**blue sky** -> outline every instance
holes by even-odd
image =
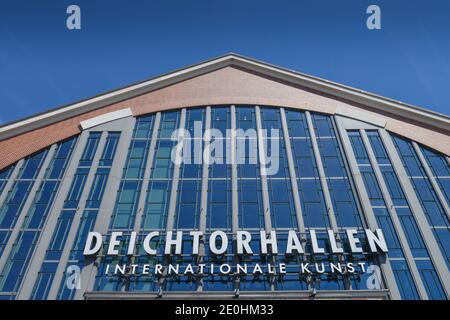
[[[331,1],[269,0],[199,0],[109,1],[91,0],[42,0],[38,1],[0,0],[0,123],[6,123],[176,69],[230,52],[234,52],[288,68],[334,81],[447,114],[450,110],[450,0],[425,1],[409,0],[382,1],[348,0]],[[382,14],[382,29],[373,31],[366,29],[366,7],[371,4],[380,5]],[[74,3],[81,7],[82,30],[70,31],[66,28],[66,7]]]

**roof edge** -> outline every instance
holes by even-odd
[[[393,114],[443,130],[450,131],[450,116],[381,96],[348,86],[270,64],[234,53],[229,53],[224,55],[136,83],[100,94],[93,97],[59,107],[30,117],[6,124],[0,127],[0,141],[31,131],[62,120],[143,94],[229,66],[235,66],[240,67],[291,83],[299,85],[371,107],[375,109]]]

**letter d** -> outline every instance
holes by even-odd
[[[85,246],[84,250],[83,255],[93,255],[97,253],[100,249],[102,245],[102,236],[100,233],[96,232],[89,232],[87,240]],[[92,243],[94,242],[94,238],[95,240],[94,247],[92,247]]]

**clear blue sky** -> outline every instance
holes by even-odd
[[[450,0],[433,1],[403,0],[374,1],[358,0],[307,1],[295,0],[192,0],[154,0],[150,1],[98,0],[0,0],[0,123],[6,123],[103,92],[211,58],[231,51],[288,68],[334,81],[447,114],[450,114]],[[82,31],[69,31],[66,27],[66,7],[71,4],[80,5],[82,14]],[[371,31],[366,28],[366,7],[371,4],[380,5],[382,12],[382,30]]]

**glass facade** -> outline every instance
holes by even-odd
[[[440,282],[432,280],[438,278],[435,270],[411,209],[379,134],[378,130],[366,130],[365,132],[353,131],[348,132],[355,154],[359,155],[357,161],[379,225],[388,239],[396,279],[402,298],[407,299],[415,299],[419,298],[404,252],[397,232],[403,232],[407,240],[406,250],[410,251],[413,258],[411,263],[415,264],[419,271],[430,298],[435,299],[446,299]],[[402,230],[396,230],[393,221],[393,217],[399,221]],[[380,185],[385,185],[386,189],[384,195]],[[374,155],[371,160],[368,154],[369,152]],[[430,279],[424,279],[430,272]],[[368,138],[365,144],[363,137]],[[421,268],[427,266],[426,271]],[[379,174],[374,173],[377,169]]]
[[[368,291],[387,292],[388,296],[404,299],[448,299],[450,258],[450,169],[449,158],[426,147],[371,126],[361,129],[341,128],[336,116],[278,107],[242,105],[223,105],[180,109],[130,118],[132,130],[121,125],[92,128],[71,139],[55,144],[0,171],[0,298],[5,299],[81,299],[85,292],[147,293],[151,294],[200,292],[206,295],[221,292],[304,292],[330,290],[355,294]],[[286,265],[286,273],[243,274],[239,273],[222,274],[215,270],[202,276],[194,274],[135,275],[128,270],[121,275],[108,275],[108,266],[141,264],[169,266],[176,263],[180,267],[218,264],[245,264],[250,269],[258,264]],[[332,229],[336,243],[343,246],[348,243],[348,230],[355,230],[359,235],[375,227],[383,230],[389,253],[382,256],[370,255],[367,243],[361,242],[362,253],[354,253],[345,247],[342,254],[333,254],[328,237]],[[136,249],[129,251],[128,242],[122,242],[117,255],[107,255],[109,243],[104,241],[98,257],[84,257],[83,251],[87,236],[103,223],[105,240],[119,231],[125,240],[136,234]],[[356,266],[356,272],[331,272],[299,273],[303,263],[309,263],[317,270],[322,263],[350,263]],[[254,255],[236,255],[232,254],[237,231],[248,231],[252,238],[251,247]],[[169,232],[183,231],[181,254],[164,255],[164,236]],[[259,244],[262,231],[276,231],[281,252],[262,254]],[[208,238],[216,230],[224,231],[230,240],[226,254],[212,254]],[[284,254],[291,229],[299,234],[301,243],[307,243],[303,255]],[[182,163],[172,161],[178,142],[173,132],[178,129],[184,132]],[[149,246],[157,251],[157,255],[148,255],[141,244],[149,232],[159,232],[160,236],[150,242]],[[193,241],[188,232],[203,231],[198,254],[192,255]],[[322,252],[313,254],[311,234],[316,236]],[[277,170],[266,175],[268,157]],[[444,271],[435,264],[442,259],[446,264]],[[207,151],[215,160],[204,161]],[[211,136],[205,136],[206,129],[212,129]],[[236,154],[235,163],[226,160]],[[436,242],[439,250],[430,248]],[[418,212],[426,218],[421,222]],[[230,134],[236,128],[237,135]]]

